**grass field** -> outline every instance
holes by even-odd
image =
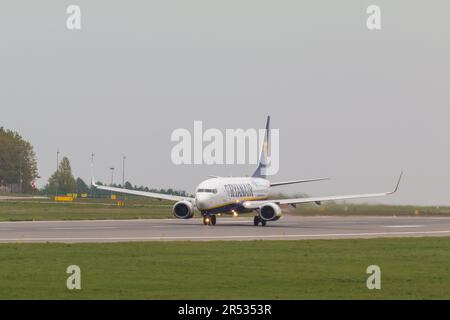
[[[450,238],[406,238],[400,239],[288,241],[212,242],[159,242],[137,243],[95,244],[0,244],[0,299],[96,299],[291,299],[450,299]],[[373,264],[381,267],[382,290],[367,290],[366,285],[366,267]],[[66,287],[66,267],[74,264],[81,267],[81,290],[69,291]]]
[[[77,220],[100,219],[138,219],[167,218],[172,217],[172,203],[165,201],[141,199],[137,199],[127,200],[125,206],[121,207],[117,206],[117,202],[106,199],[81,199],[71,203],[59,203],[48,200],[43,201],[41,200],[0,201],[0,221],[49,220]]]
[[[290,210],[290,212],[305,215],[365,215],[388,216],[450,216],[450,207],[442,206],[422,206],[400,205],[389,205],[357,204],[353,203],[347,204],[328,202],[329,203],[324,203],[320,206],[314,205],[307,205],[299,206],[295,209]]]
[[[117,206],[117,202],[109,199],[78,199],[72,203],[58,203],[51,200],[12,200],[0,201],[0,221],[47,220],[76,220],[99,219],[141,219],[164,218],[172,218],[172,209],[173,203],[166,201],[162,201],[143,198],[130,198],[125,201],[125,206],[121,207]],[[321,206],[311,205],[300,205],[296,209],[289,207],[282,210],[290,214],[313,215],[369,215],[400,216],[450,216],[450,207],[427,207],[405,206],[379,205],[355,204],[344,205],[340,204],[328,203]]]

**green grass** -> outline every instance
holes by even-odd
[[[78,199],[72,203],[58,203],[51,200],[12,200],[0,201],[0,221],[49,220],[72,220],[105,219],[140,219],[163,218],[173,218],[172,213],[172,209],[173,203],[166,201],[162,201],[145,198],[132,197],[125,200],[125,207],[117,207],[117,201],[106,199]],[[354,204],[345,205],[330,203],[324,204],[319,207],[315,205],[299,205],[297,209],[286,207],[283,211],[290,214],[309,215],[333,215],[337,216],[360,215],[407,216],[450,216],[450,207],[428,207],[406,206],[380,205]]]
[[[297,206],[297,208],[289,210],[292,214],[313,215],[337,215],[341,216],[360,215],[392,216],[450,216],[450,207],[442,206],[423,206],[401,205],[389,205],[357,204],[347,204],[328,202],[330,203],[324,203],[320,206],[311,204]]]
[[[450,238],[423,238],[352,240],[212,242],[164,242],[96,244],[0,244],[0,299],[227,299],[450,299]],[[373,264],[380,265],[382,274],[382,290],[368,290],[366,286],[366,267]],[[81,267],[81,290],[69,291],[65,285],[67,277],[66,267],[73,264]]]
[[[43,201],[41,200],[0,201],[0,221],[49,220],[72,220],[107,219],[138,219],[167,218],[172,217],[172,203],[166,201],[133,199],[126,201],[125,207],[118,207],[116,201],[105,199],[80,199],[72,203],[59,203],[48,200]]]

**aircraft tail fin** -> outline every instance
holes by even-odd
[[[265,169],[268,163],[268,156],[270,145],[270,116],[267,116],[265,131],[264,135],[264,139],[257,169],[255,171],[252,175],[252,177],[255,177],[266,178]]]

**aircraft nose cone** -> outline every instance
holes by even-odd
[[[197,195],[196,198],[196,205],[198,209],[203,210],[201,209],[206,209],[208,205],[207,206],[208,198],[203,195]]]

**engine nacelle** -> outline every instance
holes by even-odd
[[[266,204],[260,208],[260,218],[266,221],[275,221],[281,218],[282,212],[281,208],[276,204],[274,203],[270,203]]]
[[[193,217],[194,213],[194,206],[191,202],[185,201],[179,201],[173,206],[172,211],[175,217],[181,219],[189,219]]]

